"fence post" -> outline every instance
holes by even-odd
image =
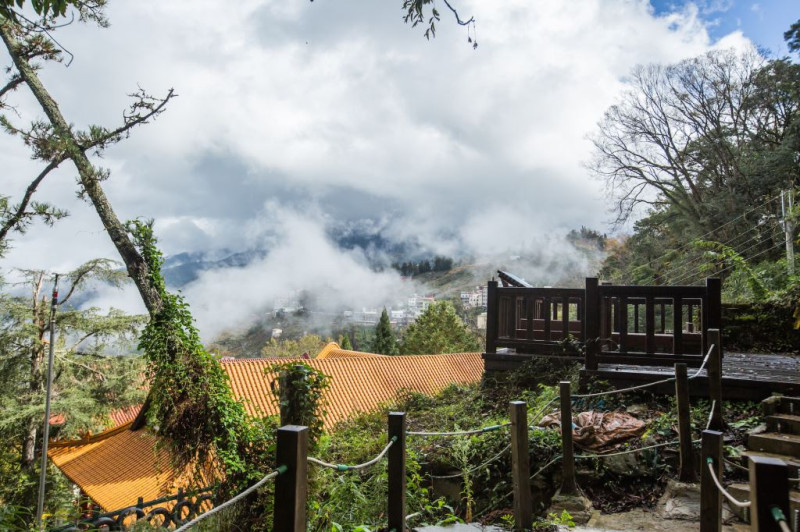
[[[779,459],[755,456],[749,456],[750,497],[751,503],[750,509],[751,528],[760,532],[781,532],[781,528],[771,512],[776,507],[783,513],[788,525],[790,520],[788,469],[787,464]]]
[[[573,422],[572,418],[571,395],[571,383],[568,381],[560,381],[560,399],[561,419],[563,475],[560,493],[564,495],[575,495],[578,493],[575,478],[575,468],[573,444],[572,431]]]
[[[389,412],[388,419],[388,439],[396,438],[388,452],[388,530],[398,532],[404,532],[405,528],[406,508],[406,460],[405,443],[406,421],[405,412]]]
[[[724,425],[722,413],[722,365],[721,361],[722,355],[721,337],[719,329],[708,329],[708,338],[709,348],[711,352],[707,365],[707,376],[709,396],[712,401],[712,410],[710,419],[709,428],[713,430],[722,430]],[[715,348],[711,349],[712,344]]]
[[[599,350],[600,333],[599,282],[597,278],[586,278],[585,287],[584,320],[585,334],[584,338],[585,348],[585,369],[590,370],[598,370],[597,354]]]
[[[494,280],[490,280],[487,286],[487,302],[486,347],[486,353],[496,353],[496,343],[498,334],[499,320],[499,311],[497,294],[498,282]]]
[[[718,479],[722,478],[722,455],[723,433],[712,430],[704,430],[702,434],[701,453],[701,471],[700,532],[721,532],[722,495],[716,486],[708,469],[707,458],[713,459],[714,470]]]
[[[509,407],[509,414],[511,422],[512,477],[513,483],[513,506],[516,530],[528,530],[532,525],[533,520],[532,509],[532,503],[529,477],[530,473],[529,438],[528,439],[527,407],[526,403],[521,401],[511,401]]]
[[[675,363],[676,391],[676,399],[678,423],[678,429],[680,449],[680,459],[679,480],[683,482],[696,482],[697,478],[695,470],[693,445],[692,445],[690,411],[689,388],[686,363]]]
[[[289,425],[277,429],[277,450],[276,465],[286,465],[287,471],[276,478],[275,487],[274,520],[273,529],[288,532],[306,532],[307,475],[308,469],[307,459],[308,445],[308,427],[295,425]]]

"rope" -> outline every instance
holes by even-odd
[[[710,457],[706,457],[707,465],[712,479],[719,490],[726,498],[729,502],[735,506],[742,508],[749,508],[751,505],[751,501],[747,501],[741,502],[736,499],[726,491],[719,481],[714,470],[714,460]]]
[[[410,431],[406,431],[406,435],[431,437],[436,436],[463,436],[479,434],[494,431],[511,425],[510,421],[505,423],[485,427],[478,429],[464,431],[442,432],[432,432]]]
[[[428,475],[432,478],[443,479],[455,478],[460,477],[466,474],[469,474],[486,466],[497,460],[511,448],[511,444],[509,444],[505,447],[498,453],[488,460],[479,465],[472,468],[468,470],[463,470],[458,473],[450,475],[441,476],[437,475]]]
[[[552,399],[534,414],[532,418],[535,420],[557,400],[559,399],[559,397],[555,397]],[[541,430],[541,427],[537,426],[538,421],[534,421],[534,423],[528,427],[533,430]]]
[[[650,387],[674,381],[676,377],[671,377],[669,378],[645,384],[634,386],[627,388],[587,394],[578,394],[570,396],[574,399],[589,398],[627,392]],[[709,348],[708,352],[698,370],[691,376],[686,379],[690,380],[698,377],[704,368],[710,356],[712,350],[716,346],[713,343]]]
[[[176,530],[174,532],[184,532],[196,524],[205,519],[240,500],[256,490],[268,481],[287,471],[287,466],[281,465],[275,470],[267,475],[255,484],[229,500],[196,517]]]
[[[677,439],[676,441],[666,442],[647,446],[614,453],[602,454],[582,454],[573,456],[575,459],[592,458],[604,458],[623,455],[656,448],[679,444],[680,443]]]
[[[355,465],[333,464],[325,462],[319,459],[312,457],[307,457],[308,462],[324,467],[339,471],[357,470],[369,467],[380,461],[386,454],[394,442],[398,439],[394,435],[381,452],[374,458],[370,461]]]
[[[773,506],[770,508],[770,512],[773,518],[780,527],[783,532],[791,532],[787,521],[788,521],[782,510],[777,506]]]

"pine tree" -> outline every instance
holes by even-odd
[[[402,353],[407,354],[432,354],[466,352],[475,352],[480,350],[480,343],[474,334],[469,331],[457,314],[454,305],[447,301],[439,301],[432,304],[416,321],[408,327],[402,346]]]
[[[373,346],[373,352],[386,355],[394,355],[398,353],[398,347],[396,339],[391,327],[391,325],[387,310],[384,307],[379,321],[376,327],[376,334]]]
[[[345,334],[341,335],[339,343],[340,347],[344,350],[353,350],[353,347],[350,340],[349,335],[345,333]]]
[[[118,264],[107,260],[93,260],[66,275],[61,282],[63,298],[59,301],[56,324],[52,413],[64,420],[57,428],[59,436],[77,436],[88,431],[97,431],[105,428],[110,410],[140,403],[143,399],[141,377],[145,366],[139,357],[107,356],[106,350],[110,342],[127,341],[127,348],[132,352],[134,339],[145,320],[145,316],[128,316],[114,309],[104,314],[94,308],[81,310],[70,307],[73,298],[89,280],[96,279],[113,283],[119,283],[124,276]],[[6,413],[0,426],[0,447],[4,449],[1,459],[6,465],[0,469],[0,500],[7,504],[35,508],[41,440],[41,429],[43,424],[50,330],[50,304],[45,291],[53,279],[41,271],[24,272],[31,291],[29,297],[0,295],[0,350],[4,355],[0,360],[0,410]]]

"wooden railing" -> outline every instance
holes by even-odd
[[[627,286],[600,284],[596,278],[587,278],[585,289],[500,287],[496,281],[489,281],[486,352],[493,353],[502,348],[512,349],[517,353],[528,353],[540,355],[565,355],[564,340],[570,338],[584,342],[586,368],[596,370],[599,362],[650,365],[671,365],[680,361],[692,366],[699,365],[708,346],[707,329],[721,327],[720,279],[707,279],[705,286]]]
[[[490,281],[488,287],[487,352],[496,352],[497,348],[512,348],[519,353],[555,354],[562,352],[562,342],[570,336],[581,341],[585,336],[585,329],[583,324],[584,306],[584,289],[498,287],[497,281]]]

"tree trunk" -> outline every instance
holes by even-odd
[[[163,307],[159,293],[151,286],[149,279],[149,268],[129,237],[124,226],[117,217],[100,184],[99,173],[93,166],[78,142],[68,123],[61,113],[56,102],[42,84],[35,70],[20,53],[19,44],[13,36],[8,22],[0,23],[0,35],[21,77],[28,86],[52,125],[55,133],[64,143],[67,156],[75,164],[82,187],[94,206],[104,227],[118,251],[127,268],[128,273],[135,283],[145,305],[151,315],[155,314]]]

